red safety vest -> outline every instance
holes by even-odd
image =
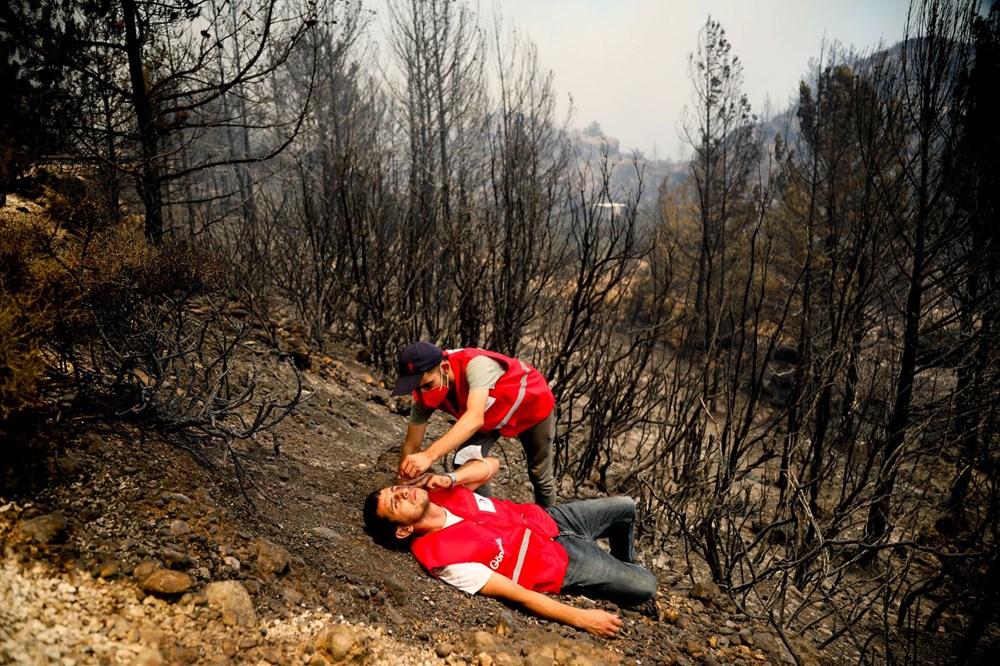
[[[488,403],[480,433],[499,430],[502,436],[512,437],[539,423],[551,413],[555,402],[554,397],[545,379],[539,371],[520,360],[477,348],[444,351],[444,356],[450,363],[454,376],[454,386],[439,408],[457,418],[466,412],[469,391],[465,369],[470,360],[478,356],[486,356],[498,362],[506,370],[489,393]],[[413,399],[425,409],[431,409],[423,403],[420,391],[413,391]]]
[[[430,500],[464,519],[457,524],[415,538],[411,544],[411,551],[424,568],[431,572],[437,568],[453,564],[479,562],[528,589],[542,592],[559,593],[568,566],[568,556],[564,548],[553,539],[559,534],[558,527],[550,515],[537,504],[521,504],[493,498],[484,498],[496,511],[480,508],[472,492],[462,486],[453,489],[430,492]]]

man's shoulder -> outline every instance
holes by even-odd
[[[479,355],[470,359],[465,366],[465,374],[470,388],[493,388],[498,380],[503,376],[506,370],[502,363],[490,356],[484,355]]]

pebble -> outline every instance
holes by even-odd
[[[192,531],[186,520],[178,519],[171,521],[169,526],[170,534],[174,536],[178,536],[188,534]]]
[[[166,569],[158,569],[145,578],[140,584],[141,590],[149,594],[166,596],[182,594],[194,585],[193,579],[187,573]]]
[[[713,581],[695,582],[689,593],[689,597],[703,601],[710,602],[720,594],[720,588]]]

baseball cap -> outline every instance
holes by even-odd
[[[426,342],[416,342],[408,346],[401,351],[398,361],[398,370],[399,376],[392,391],[391,396],[400,396],[410,393],[416,389],[423,374],[439,365],[443,359],[442,350],[433,344]]]

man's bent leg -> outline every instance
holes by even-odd
[[[482,459],[488,456],[492,447],[500,437],[499,430],[482,433],[475,433],[461,446],[456,450],[450,467],[446,465],[446,469],[453,471],[469,460],[476,459]],[[492,497],[490,485],[486,483],[477,488],[474,492],[484,497]]]
[[[634,536],[635,502],[630,498],[622,496],[612,497],[578,501],[553,507],[546,509],[558,525],[561,533],[592,541],[602,538],[608,538],[612,556],[622,562],[635,563]]]
[[[548,416],[539,423],[517,435],[525,454],[527,463],[528,475],[534,490],[535,502],[543,507],[550,507],[556,504],[556,484],[553,472],[553,445],[555,434],[555,409]]]
[[[561,592],[565,594],[579,594],[595,598],[606,599],[622,605],[631,606],[638,606],[652,598],[656,594],[657,580],[652,573],[638,565],[620,561],[603,550],[593,541],[575,536],[561,535],[556,539],[566,550],[569,557],[569,561]]]

